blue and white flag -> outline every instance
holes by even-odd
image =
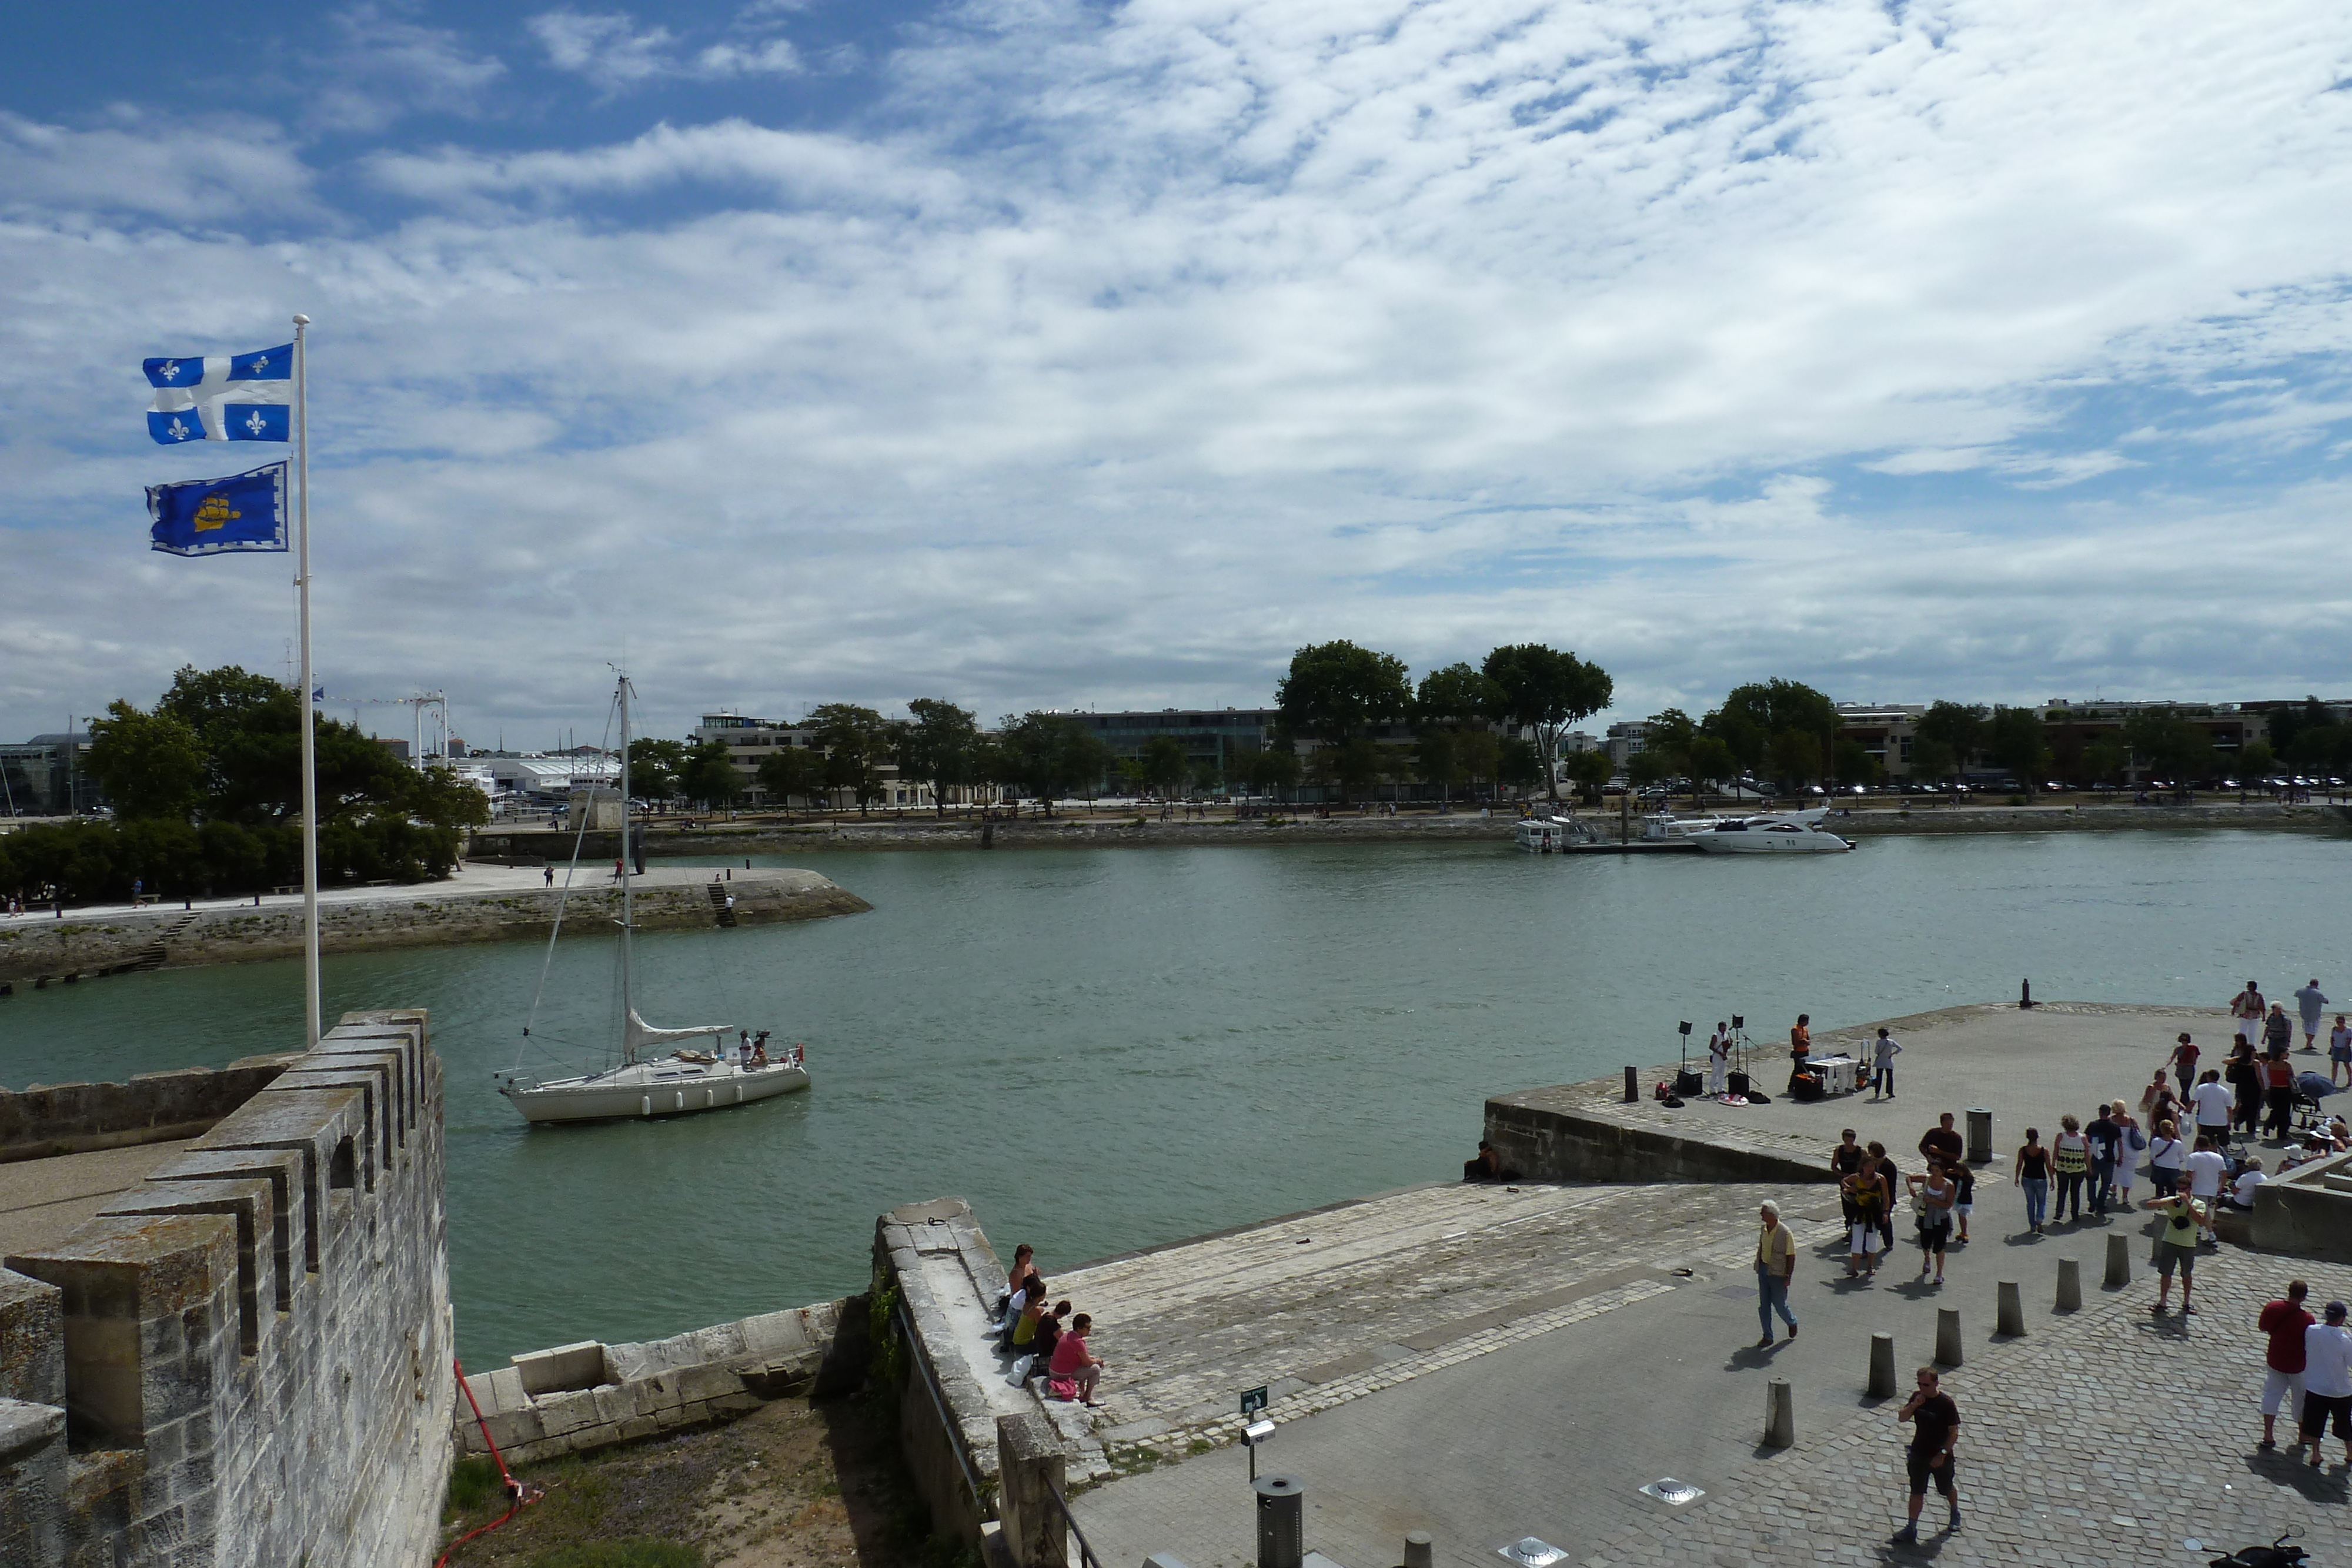
[[[286,522],[289,463],[281,461],[248,472],[219,479],[164,484],[147,487],[152,550],[184,556],[250,551],[282,552],[288,549]]]
[[[150,358],[142,366],[156,393],[147,417],[152,437],[160,444],[171,444],[197,439],[289,441],[293,345],[289,344],[231,357]]]

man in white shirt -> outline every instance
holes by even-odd
[[[2193,1151],[2183,1165],[2191,1184],[2191,1195],[2204,1205],[2202,1227],[2204,1239],[2219,1244],[2210,1218],[2226,1175],[2226,1160],[2213,1146],[2210,1138],[2199,1136]]]
[[[2198,1134],[2212,1139],[2217,1146],[2225,1142],[2233,1120],[2235,1097],[2233,1090],[2221,1082],[2218,1070],[2208,1069],[2189,1096],[2193,1105]]]
[[[2327,1303],[2324,1321],[2305,1328],[2305,1358],[2301,1435],[2311,1446],[2310,1467],[2316,1469],[2322,1465],[2321,1448],[2331,1416],[2336,1435],[2345,1445],[2347,1465],[2352,1465],[2352,1330],[2347,1330],[2347,1303],[2337,1301]]]
[[[1727,1025],[1720,1021],[1708,1042],[1709,1072],[1707,1092],[1710,1096],[1719,1096],[1726,1093],[1729,1055],[1731,1047]]]
[[[2266,1180],[2260,1159],[2249,1159],[2245,1169],[2234,1183],[2230,1202],[2233,1207],[2242,1210],[2250,1210],[2254,1207],[2254,1192]]]

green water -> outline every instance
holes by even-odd
[[[1028,1239],[1055,1267],[1459,1171],[1488,1092],[1594,1076],[1675,1053],[1674,1022],[1746,1013],[1756,1034],[1779,1036],[1800,1009],[1823,1029],[1966,1000],[2008,999],[2029,975],[2041,998],[2222,1004],[2250,975],[2280,998],[2309,977],[2352,1000],[2342,899],[2352,840],[2270,833],[2132,833],[1879,840],[1845,857],[1536,859],[1497,845],[837,852],[803,860],[875,904],[872,914],[805,925],[649,936],[640,942],[641,1009],[656,1023],[736,1022],[808,1042],[813,1092],[676,1122],[530,1132],[493,1092],[491,1071],[510,1064],[543,948],[522,943],[334,958],[326,966],[327,1008],[425,1006],[446,1068],[450,1262],[461,1350],[469,1364],[568,1340],[646,1338],[863,1288],[875,1215],[899,1201],[965,1195],[1002,1247]],[[108,978],[0,1000],[0,1082],[106,1078],[284,1048],[299,1036],[299,964],[271,963]],[[611,945],[585,938],[560,944],[541,1030],[592,1040],[613,1001]]]

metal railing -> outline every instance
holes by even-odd
[[[1047,1489],[1054,1503],[1060,1512],[1072,1536],[1077,1541],[1083,1568],[1103,1568],[1101,1562],[1093,1551],[1077,1522],[1061,1489],[1048,1479]]]
[[[931,1400],[941,1425],[943,1437],[954,1456],[980,1520],[986,1521],[992,1512],[965,1453],[959,1426],[950,1416],[911,1323],[911,1319],[902,1295],[896,1304],[905,1344],[917,1373]]]

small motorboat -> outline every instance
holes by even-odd
[[[1515,829],[1515,843],[1519,850],[1533,853],[1557,853],[1568,845],[1595,841],[1598,836],[1588,825],[1573,818],[1530,818],[1520,819]]]
[[[1853,842],[1820,826],[1825,810],[1818,808],[1805,812],[1759,814],[1717,821],[1703,831],[1688,834],[1688,841],[1707,853],[1818,853],[1851,851]]]

